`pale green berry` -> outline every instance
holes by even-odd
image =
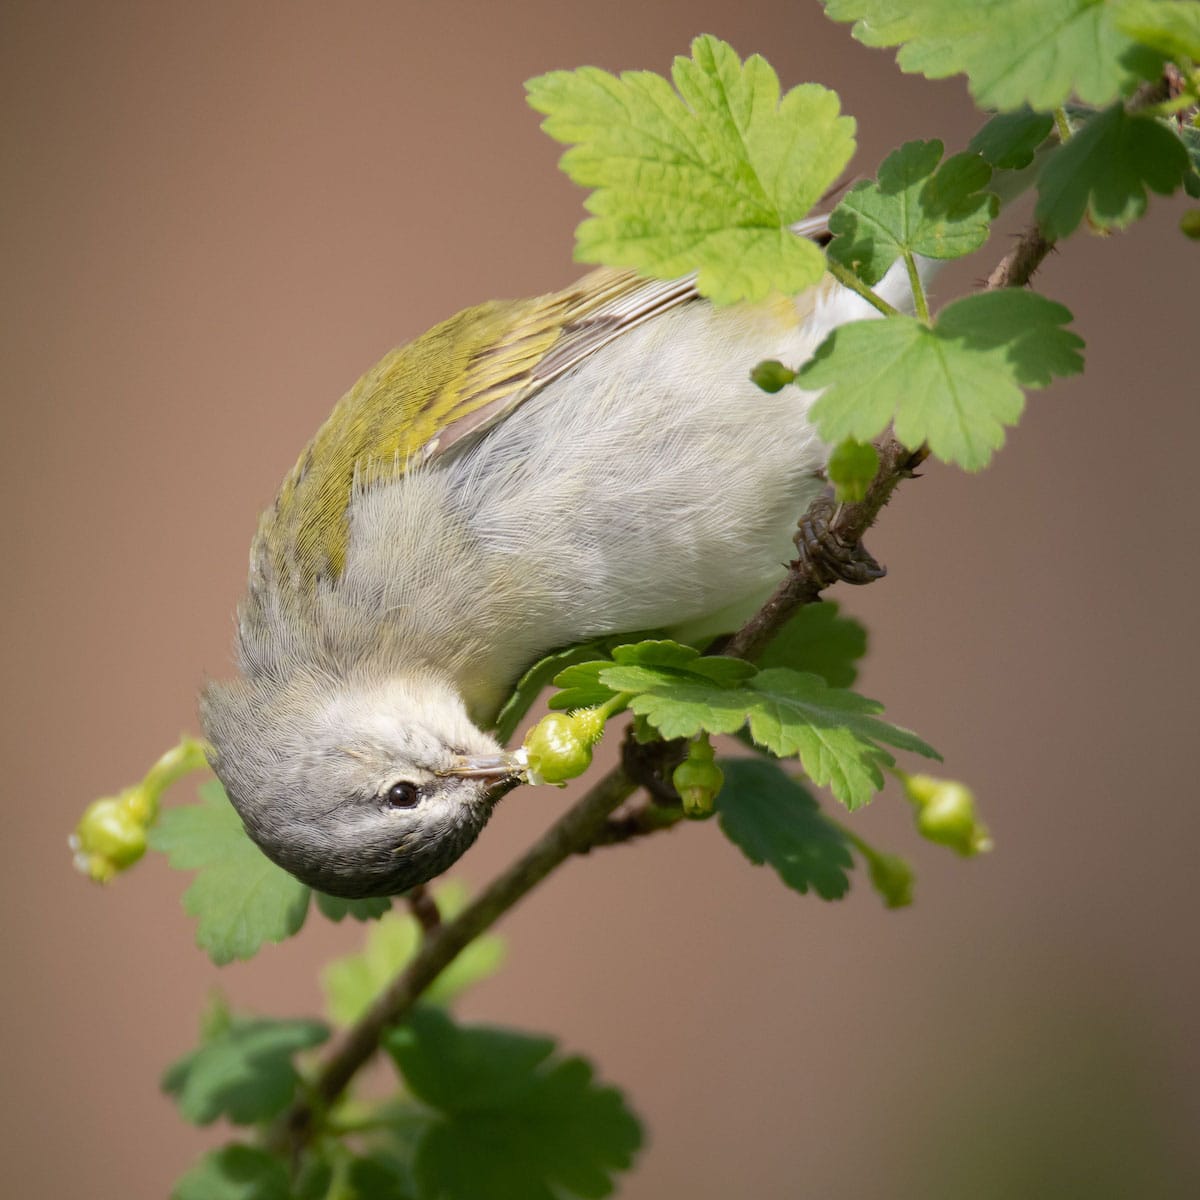
[[[588,736],[590,723],[564,713],[550,713],[529,731],[524,743],[530,777],[539,782],[557,784],[575,778],[584,773],[592,761],[592,746],[595,739]]]
[[[946,846],[965,856],[973,856],[991,849],[992,843],[989,832],[979,819],[973,794],[965,785],[957,781],[936,779],[930,776],[917,775],[905,777],[905,791],[917,809],[917,829],[929,840]]]
[[[137,789],[129,789],[119,797],[106,797],[93,802],[85,811],[71,840],[79,868],[96,882],[105,882],[140,859],[146,850],[147,842],[146,823],[138,816]]]

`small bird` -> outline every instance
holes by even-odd
[[[792,557],[795,522],[822,490],[827,452],[807,414],[814,396],[790,387],[769,395],[750,381],[750,370],[764,358],[799,366],[838,324],[878,314],[829,276],[799,296],[717,308],[699,296],[693,279],[653,281],[605,268],[552,295],[469,308],[381,359],[337,404],[261,518],[251,549],[248,591],[239,609],[235,652],[240,678],[207,686],[200,705],[215,768],[250,835],[270,859],[318,890],[346,898],[398,894],[443,872],[472,844],[491,814],[496,784],[518,772],[517,760],[486,731],[521,670],[548,651],[601,635],[667,629],[686,639],[731,629],[777,584]],[[906,289],[901,266],[877,290],[898,305]],[[797,227],[799,234],[821,238],[826,221],[818,216]]]

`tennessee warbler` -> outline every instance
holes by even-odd
[[[493,787],[519,767],[486,730],[521,669],[551,649],[601,635],[652,629],[725,631],[770,591],[792,557],[795,522],[821,490],[827,451],[806,413],[814,397],[790,387],[769,395],[749,379],[756,362],[771,358],[798,367],[840,323],[878,314],[828,277],[797,297],[717,309],[698,296],[693,278],[657,283],[623,271],[597,270],[558,294],[469,308],[383,358],[337,404],[261,518],[251,549],[248,592],[237,613],[236,658],[240,678],[207,687],[200,708],[216,771],[254,840],[272,860],[323,892],[352,897],[399,893],[444,871],[473,842],[491,813]],[[900,305],[907,287],[900,263],[877,290]],[[819,236],[824,219],[814,217],[797,232]]]

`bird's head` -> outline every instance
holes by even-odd
[[[283,681],[211,683],[201,699],[201,719],[214,750],[213,765],[249,834],[268,857],[302,881],[323,892],[349,898],[398,894],[443,872],[471,845],[485,824],[505,781],[517,777],[517,761],[471,722],[455,690],[434,675],[418,673],[384,681],[300,671]]]

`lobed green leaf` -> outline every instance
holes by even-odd
[[[370,897],[358,899],[348,899],[314,891],[313,895],[319,910],[329,920],[339,923],[348,917],[360,922],[372,921],[381,917],[391,909],[392,901],[391,897]]]
[[[622,646],[612,662],[587,664],[563,671],[556,682],[568,689],[550,702],[557,707],[573,707],[581,694],[601,703],[617,694],[629,694],[629,709],[654,727],[663,738],[692,737],[702,733],[734,733],[746,725],[754,742],[779,757],[798,757],[809,776],[818,784],[827,785],[851,810],[866,803],[884,784],[881,767],[895,762],[885,745],[937,758],[937,752],[911,733],[878,719],[882,705],[844,689],[831,687],[818,675],[773,666],[760,670],[741,660],[722,657],[702,657],[691,647],[663,641]]]
[[[1054,126],[1054,119],[1051,113],[1035,112],[1026,105],[1011,112],[996,114],[974,135],[968,145],[968,149],[978,154],[996,169],[1023,169],[1031,164],[1036,151],[1049,136]]]
[[[421,1200],[567,1200],[571,1197],[598,1198],[612,1193],[615,1172],[629,1168],[642,1140],[640,1125],[615,1089],[595,1084],[590,1066],[580,1058],[556,1058],[553,1040],[492,1028],[459,1026],[437,1009],[418,1009],[404,1026],[386,1035],[385,1044],[412,1092],[440,1114],[421,1135],[416,1148],[415,1174]]]
[[[770,864],[787,886],[805,895],[811,890],[826,901],[841,898],[850,888],[848,872],[854,863],[844,835],[821,814],[818,804],[809,792],[775,763],[761,758],[721,760],[725,780],[716,802],[721,830],[754,865]]]
[[[1050,157],[1039,174],[1036,216],[1046,236],[1058,240],[1078,227],[1086,212],[1093,223],[1104,228],[1124,227],[1143,215],[1147,204],[1147,190],[1169,195],[1182,184],[1191,167],[1184,143],[1164,124],[1149,116],[1131,115],[1118,103],[1088,119],[1080,129]]]
[[[951,259],[971,253],[983,244],[998,208],[997,198],[983,190],[991,177],[991,167],[976,153],[961,153],[943,161],[941,141],[910,141],[888,156],[880,166],[877,181],[863,181],[853,186],[830,215],[829,230],[835,236],[826,253],[855,272],[869,285],[880,281],[897,258],[908,253],[935,259]]]
[[[892,423],[898,440],[913,449],[927,442],[934,456],[973,471],[983,468],[1004,441],[1005,427],[1015,424],[1025,406],[1022,388],[1043,388],[1054,378],[1080,372],[1082,340],[1063,327],[1072,315],[1066,308],[1027,290],[1006,289],[969,296],[946,306],[932,328],[908,316],[847,324],[835,330],[798,374],[801,387],[827,389],[810,409],[823,439],[834,443],[849,437],[870,441]]]
[[[171,1194],[172,1200],[290,1200],[291,1192],[287,1167],[282,1160],[260,1149],[240,1144],[230,1144],[207,1154],[177,1182]]]
[[[295,1052],[320,1044],[330,1035],[326,1026],[318,1021],[232,1018],[224,1028],[214,1032],[196,1049],[171,1065],[162,1077],[162,1090],[175,1097],[183,1117],[194,1124],[206,1125],[222,1116],[236,1124],[247,1125],[273,1118],[292,1100],[299,1078],[292,1061]]]
[[[1126,36],[1175,60],[1185,59],[1200,64],[1200,5],[1194,0],[1122,0],[1115,15],[1116,25]]]
[[[552,72],[526,83],[529,104],[547,117],[541,126],[553,139],[570,144],[560,166],[575,182],[594,190],[585,205],[593,216],[579,225],[575,257],[670,280],[698,270],[698,289],[716,303],[761,299],[773,292],[792,294],[821,280],[825,260],[814,244],[790,232],[838,177],[854,150],[854,121],[840,115],[837,94],[815,84],[796,86],[781,96],[778,78],[767,62],[755,54],[742,63],[730,45],[706,34],[693,41],[691,58],[676,58],[672,72],[676,90],[663,78],[650,72],[627,72],[618,77],[594,67]]]
[[[825,601],[801,607],[784,626],[759,657],[759,667],[787,667],[797,671],[816,673],[832,687],[849,688],[857,678],[857,663],[867,651],[867,632],[863,625],[853,618],[841,615],[836,601]]]
[[[973,97],[981,107],[1008,111],[1027,105],[1045,111],[1060,106],[1074,94],[1087,104],[1101,105],[1129,92],[1140,80],[1155,78],[1161,69],[1161,56],[1133,41],[1119,26],[1121,0],[923,0],[824,0],[827,15],[835,21],[854,21],[853,36],[867,46],[901,47],[896,60],[903,71],[938,79],[964,72]]]
[[[164,812],[150,834],[150,846],[167,854],[172,868],[197,870],[196,879],[182,896],[183,908],[198,920],[196,941],[218,965],[252,957],[264,942],[279,942],[297,933],[305,921],[311,890],[268,859],[251,842],[219,782],[212,779],[199,787],[200,804],[174,807]]]

